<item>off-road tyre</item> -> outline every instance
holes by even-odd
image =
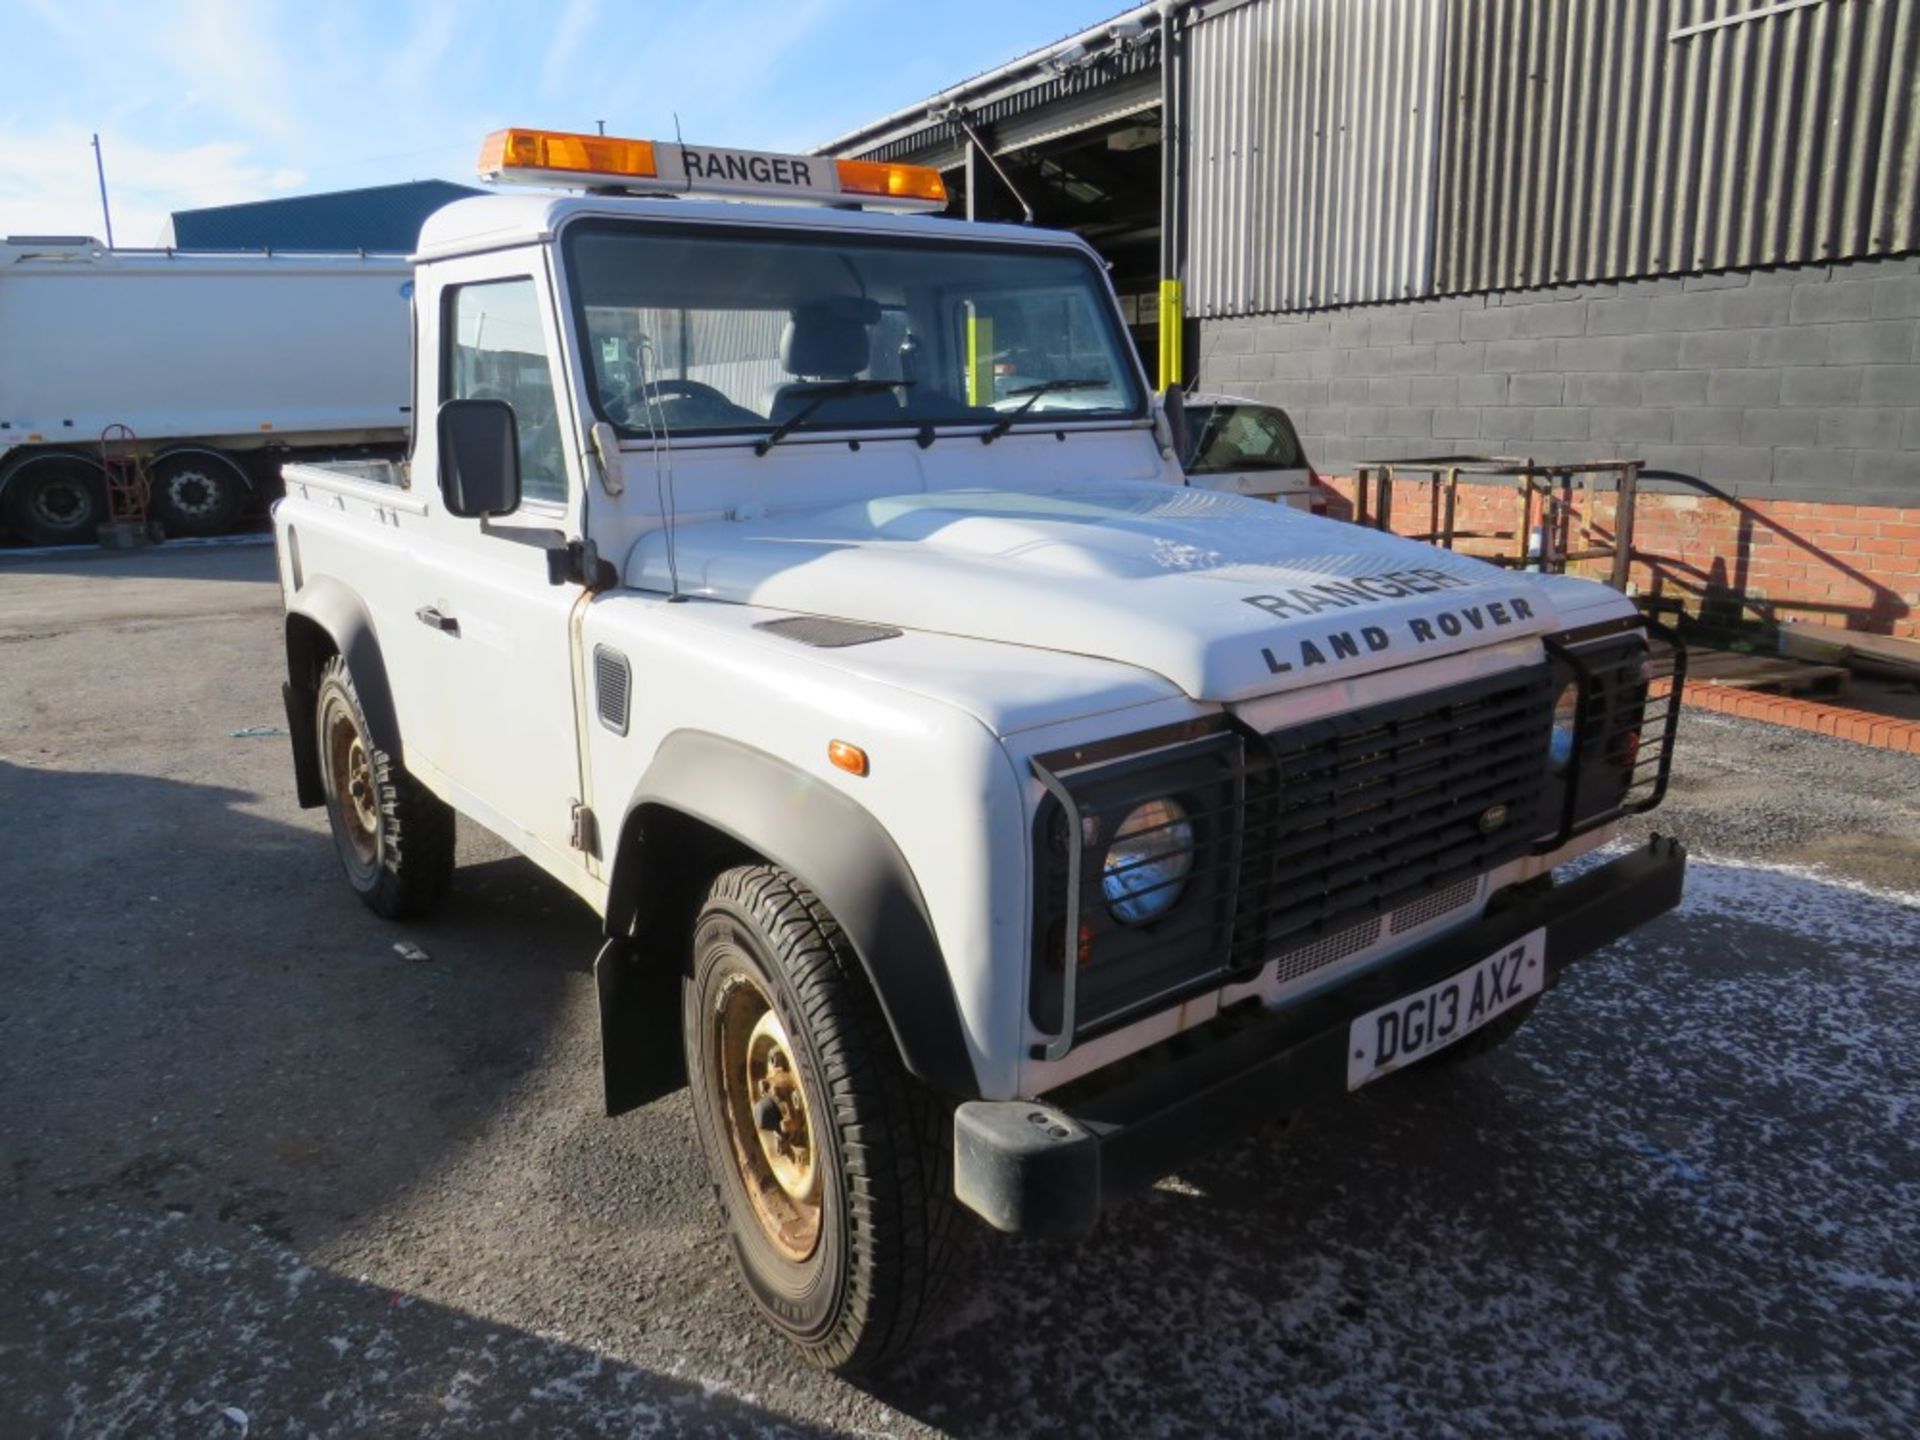
[[[401,764],[375,743],[345,659],[336,655],[323,668],[317,689],[315,735],[332,836],[349,884],[369,908],[386,919],[407,920],[424,916],[447,889],[454,864],[454,818],[452,809],[422,786]]]
[[[906,1072],[877,998],[849,941],[820,900],[778,867],[755,865],[726,870],[713,883],[696,920],[684,988],[683,1025],[694,1119],[745,1289],[761,1312],[816,1366],[846,1372],[868,1370],[902,1352],[937,1298],[954,1248],[957,1207],[952,1197],[950,1112],[940,1099]],[[807,1157],[819,1183],[814,1249],[797,1259],[790,1229],[777,1238],[748,1191],[755,1168],[731,1107],[739,1095],[725,1080],[724,1059],[732,1045],[730,1014],[769,1001],[774,1029],[790,1044],[807,1115]],[[763,1163],[760,1205],[771,1193]]]

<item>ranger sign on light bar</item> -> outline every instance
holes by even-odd
[[[478,165],[480,177],[492,182],[615,188],[627,191],[802,201],[906,211],[941,210],[948,197],[941,173],[929,167],[693,146],[683,144],[514,128],[494,132],[484,141]]]

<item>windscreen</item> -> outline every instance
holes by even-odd
[[[1128,340],[1118,324],[1104,281],[1087,257],[1073,250],[841,234],[792,236],[769,230],[607,222],[575,226],[564,249],[592,396],[600,415],[627,434],[763,434],[780,425],[794,431],[1111,419],[1144,415],[1144,401]]]

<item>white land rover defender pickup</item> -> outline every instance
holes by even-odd
[[[489,140],[483,173],[580,191],[460,200],[427,222],[416,263],[417,429],[407,463],[288,466],[275,524],[286,609],[287,705],[300,803],[325,807],[350,885],[382,917],[418,918],[449,890],[455,811],[500,835],[605,917],[597,977],[610,1114],[685,1084],[744,1282],[764,1314],[819,1364],[856,1368],[899,1350],[928,1306],[960,1208],[1007,1232],[1084,1235],[1109,1203],[1239,1129],[1418,1064],[1475,1053],[1511,1034],[1569,963],[1676,904],[1686,856],[1664,838],[1554,885],[1551,873],[1661,796],[1678,698],[1671,640],[1604,585],[1509,570],[1182,481],[1171,402],[1152,395],[1095,252],[1072,235],[899,212],[940,205],[936,171],[513,130]]]

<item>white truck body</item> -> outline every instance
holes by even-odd
[[[407,429],[411,402],[410,263],[399,255],[235,254],[109,250],[91,245],[51,246],[10,242],[0,246],[0,461],[14,447],[43,443],[95,445],[104,426],[125,423],[145,442],[191,439],[229,449],[393,438]]]
[[[1517,573],[1255,499],[1187,487],[1131,347],[1102,411],[1062,402],[991,438],[981,422],[815,425],[764,449],[770,430],[664,434],[652,415],[611,424],[591,377],[621,345],[583,335],[602,303],[579,292],[569,236],[646,235],[689,247],[804,234],[814,244],[1081,257],[1119,336],[1117,303],[1089,246],[1059,233],[846,210],[593,195],[460,201],[428,221],[419,254],[417,411],[455,416],[449,321],[462,288],[517,282],[538,300],[515,354],[546,357],[567,473],[490,520],[456,515],[446,432],[421,425],[410,465],[290,465],[275,518],[289,618],[288,706],[304,803],[337,803],[311,715],[330,655],[354,671],[376,746],[434,795],[503,837],[606,917],[609,946],[661,950],[675,976],[684,939],[658,933],[631,895],[680,818],[792,873],[834,911],[861,952],[910,1072],[958,1107],[954,1190],[1002,1229],[1076,1229],[1101,1183],[1026,1170],[1029,1121],[1050,1145],[1116,1148],[1116,1126],[1074,1116],[1061,1087],[1099,1081],[1113,1063],[1250,1007],[1282,1024],[1302,1006],[1377,1006],[1396,966],[1441,964],[1432,946],[1498,929],[1488,905],[1606,839],[1618,808],[1575,816],[1586,779],[1549,776],[1548,689],[1506,739],[1465,732],[1507,779],[1460,781],[1465,838],[1433,839],[1418,816],[1353,822],[1351,867],[1317,872],[1326,924],[1240,965],[1206,963],[1101,1014],[1101,954],[1136,955],[1156,931],[1093,915],[1119,845],[1112,775],[1205,761],[1226,778],[1182,781],[1201,836],[1193,884],[1256,917],[1284,904],[1245,889],[1259,751],[1324,731],[1380,766],[1499,684],[1543,686],[1569,645],[1646,644],[1632,602],[1595,582]],[[1355,911],[1337,885],[1403,849],[1470,849],[1510,821],[1538,827],[1497,841],[1497,863]],[[900,953],[854,856],[904,868],[900,905],[924,917],[932,948]],[[1052,837],[1096,876],[1057,887]],[[1565,680],[1561,707],[1599,705],[1601,680]],[[1545,913],[1512,962],[1534,966],[1553,924]],[[1631,747],[1604,741],[1630,779],[1642,722],[1633,710]],[[1069,1221],[1040,1217],[1056,1188],[1074,1191]],[[1676,895],[1681,857],[1647,860]],[[573,581],[553,584],[560,543],[572,542]],[[1080,961],[1059,959],[1078,913]],[[898,302],[924,331],[924,293]],[[1600,743],[1575,720],[1572,754]]]
[[[39,458],[75,454],[84,466],[98,460],[102,431],[117,424],[131,428],[144,458],[195,446],[214,457],[242,457],[265,449],[294,456],[403,441],[411,419],[411,265],[399,255],[212,253],[108,250],[91,241],[9,241],[0,247],[0,517],[14,473]],[[241,458],[213,470],[218,479],[234,473],[249,487],[264,477]]]

